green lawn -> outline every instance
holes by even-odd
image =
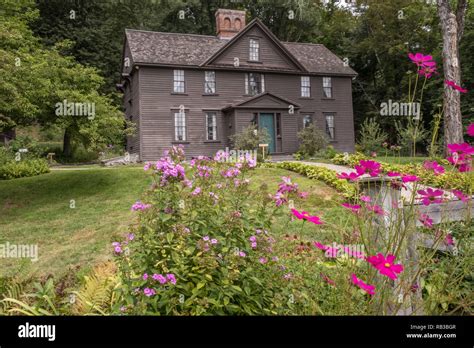
[[[118,168],[90,168],[86,170],[59,170],[40,176],[0,182],[0,244],[7,242],[14,244],[38,244],[39,260],[33,263],[28,259],[16,259],[12,258],[0,259],[0,277],[14,275],[24,278],[46,276],[50,274],[60,278],[70,271],[77,272],[77,267],[86,269],[94,264],[111,258],[111,242],[124,235],[129,224],[134,221],[134,213],[130,211],[130,207],[141,195],[151,181],[140,167],[120,167]],[[291,176],[300,186],[301,190],[310,191],[310,196],[303,204],[295,207],[321,216],[327,221],[339,224],[346,215],[344,209],[340,207],[336,192],[324,184],[282,169],[260,168],[252,172],[252,185],[268,184],[270,192],[275,192],[282,176]],[[307,237],[320,238],[317,234],[325,227],[306,224],[303,232]],[[273,233],[286,233],[285,225],[276,220]],[[70,207],[71,200],[75,200],[75,208]]]

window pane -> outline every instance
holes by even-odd
[[[305,128],[309,126],[312,122],[312,116],[310,115],[305,115],[303,118],[303,127]]]
[[[259,59],[259,41],[254,39],[250,39],[249,48],[249,60],[254,61],[258,61]]]
[[[212,112],[213,113],[206,113],[206,120],[207,136],[207,140],[217,140],[217,130],[216,113]]]
[[[215,76],[215,72],[213,71],[206,71],[205,74],[205,93],[208,94],[212,94],[216,93],[216,87]]]
[[[184,93],[185,91],[184,72],[184,70],[174,70],[174,86],[173,91],[177,93]]]
[[[245,76],[249,76],[247,78],[246,77],[248,85],[246,90],[249,92],[246,94],[254,95],[262,93],[263,89],[263,75],[258,73],[250,73]]]
[[[179,113],[174,113],[175,129],[175,140],[178,141],[185,141],[186,139],[186,132],[185,113],[183,112],[177,112]]]
[[[332,98],[332,78],[330,77],[323,77],[323,93],[325,98]]]
[[[326,132],[330,139],[335,139],[335,130],[334,119],[334,115],[325,115],[326,123]]]
[[[308,76],[302,76],[301,79],[301,97],[309,97],[311,96],[310,77]]]

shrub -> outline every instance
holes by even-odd
[[[247,158],[233,164],[201,158],[192,160],[189,167],[183,163],[184,155],[180,148],[175,148],[159,161],[151,174],[155,183],[145,195],[143,201],[135,204],[132,209],[141,211],[139,223],[125,241],[114,243],[122,284],[119,293],[120,303],[116,306],[115,311],[131,314],[172,314],[176,315],[225,314],[276,314],[288,307],[283,303],[289,299],[281,293],[285,286],[284,272],[274,257],[273,245],[275,241],[270,232],[271,219],[281,211],[263,187],[251,189],[246,175],[257,163]],[[297,198],[295,193],[282,193],[277,199],[286,202],[291,194]],[[146,164],[145,169],[149,169],[151,164]]]
[[[43,159],[28,159],[19,161],[11,160],[7,162],[0,166],[0,179],[11,179],[38,175],[46,173],[50,171],[47,161]]]
[[[306,127],[298,133],[298,137],[301,143],[298,152],[308,157],[313,156],[319,151],[325,148],[328,144],[328,140],[325,134],[321,130],[317,128],[315,124],[311,124],[307,127]]]
[[[368,118],[364,120],[359,133],[359,140],[358,144],[361,151],[369,155],[371,152],[380,150],[382,146],[382,143],[386,141],[387,135],[381,128],[378,122],[373,118]]]
[[[412,156],[416,156],[416,153],[414,152],[416,149],[415,145],[422,143],[426,140],[428,136],[428,132],[421,123],[416,123],[409,121],[404,125],[400,122],[396,121],[395,125],[398,135],[398,143],[400,144],[402,153],[406,154],[410,154]]]
[[[259,144],[266,143],[270,142],[270,138],[266,129],[264,128],[260,129],[255,125],[250,125],[243,129],[242,132],[233,135],[229,137],[233,145],[236,150],[259,150]]]

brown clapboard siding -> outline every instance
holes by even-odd
[[[226,71],[216,71],[216,87],[217,95],[208,96],[204,95],[204,69],[185,69],[185,95],[172,93],[173,77],[173,68],[140,67],[140,130],[142,141],[142,156],[145,161],[158,158],[164,149],[169,148],[174,141],[174,111],[178,111],[181,104],[186,108],[187,140],[190,144],[184,144],[189,156],[210,155],[229,145],[227,139],[229,135],[240,131],[249,124],[254,112],[280,112],[282,116],[282,151],[289,154],[298,150],[297,132],[302,128],[302,115],[306,112],[313,113],[316,124],[325,130],[324,112],[335,113],[336,139],[333,144],[336,149],[343,151],[353,151],[353,131],[351,89],[351,77],[333,77],[333,99],[329,100],[323,99],[322,88],[322,76],[311,76],[311,98],[300,98],[300,75],[265,73],[266,91],[293,101],[301,106],[292,116],[287,110],[273,110],[271,100],[264,104],[259,103],[253,104],[260,109],[244,111],[237,110],[234,117],[225,115],[219,110],[231,104],[252,98],[244,94],[244,72]],[[205,110],[217,110],[218,142],[206,142]],[[232,128],[227,127],[232,123]]]
[[[248,67],[257,68],[263,66],[267,68],[290,70],[298,71],[299,70],[289,59],[282,54],[280,49],[274,44],[260,28],[254,27],[240,40],[236,42],[218,57],[211,65],[222,66],[234,66],[234,59],[238,57],[240,67],[244,68]],[[249,61],[249,42],[250,38],[258,39],[260,52],[259,53],[260,63]]]

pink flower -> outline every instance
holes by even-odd
[[[420,180],[420,178],[415,175],[403,175],[402,177],[402,181],[403,183],[412,182],[416,182]]]
[[[434,73],[435,74],[438,74],[436,66],[424,66],[419,69],[418,74],[427,78],[428,79],[432,77]],[[433,62],[432,62],[432,63],[436,64]]]
[[[127,235],[128,240],[132,241],[133,239],[134,241],[135,235],[132,233],[131,233]]]
[[[204,236],[202,239],[205,241],[209,241],[210,237],[209,239],[209,236]]]
[[[358,213],[361,207],[360,205],[352,205],[348,203],[342,203],[344,204],[340,204],[344,207],[350,210],[354,213]]]
[[[140,210],[142,211],[147,209],[151,207],[151,204],[145,204],[139,201],[138,201],[132,205],[131,209],[132,211],[136,211]]]
[[[469,198],[469,196],[464,194],[464,193],[459,190],[453,190],[452,192],[457,198],[463,202],[468,202]]]
[[[200,194],[201,192],[201,188],[199,187],[197,187],[192,193],[193,196],[196,196]]]
[[[292,274],[290,273],[285,274],[284,277],[283,275],[284,279],[289,280],[292,278]]]
[[[445,84],[460,92],[461,93],[466,93],[468,92],[467,89],[465,89],[458,85],[453,81],[449,80],[445,80]]]
[[[260,257],[262,258],[259,258],[259,262],[263,264],[267,263],[268,260],[264,257]]]
[[[419,67],[431,67],[436,63],[432,61],[433,59],[434,58],[430,55],[425,55],[421,53],[417,53],[415,54],[409,53],[408,56],[412,62],[416,64]]]
[[[211,241],[211,245],[212,244],[214,245],[218,243],[217,239],[212,239]]]
[[[251,245],[252,249],[258,248],[257,247],[257,243],[256,242],[252,242]]]
[[[380,206],[376,205],[367,204],[366,206],[368,210],[373,212],[377,214],[377,215],[381,215],[381,216],[385,215],[385,212]]]
[[[242,251],[240,251],[239,254],[240,257],[245,257],[246,255],[246,253]]]
[[[298,219],[301,220],[303,219],[311,222],[315,224],[320,224],[324,223],[320,220],[320,218],[316,216],[310,216],[308,212],[302,211],[304,212],[299,212],[299,211],[295,209],[291,209],[292,214]]]
[[[378,252],[377,256],[371,256],[367,258],[367,261],[382,274],[394,280],[397,279],[397,275],[403,271],[403,265],[399,264],[394,265],[395,256],[390,254],[386,257],[382,254]]]
[[[359,164],[355,166],[356,171],[359,176],[363,175],[367,173],[368,174],[372,177],[376,177],[380,174],[381,168],[381,164],[375,161],[369,160],[361,160]]]
[[[371,197],[370,196],[366,196],[364,195],[360,197],[360,200],[367,203],[371,201]]]
[[[474,137],[474,123],[471,123],[467,128],[467,134],[472,137]]]
[[[425,206],[429,206],[432,203],[442,203],[442,197],[444,193],[444,191],[438,189],[436,190],[431,189],[433,188],[428,188],[425,190],[418,190],[417,193],[424,197],[420,198]]]
[[[366,292],[371,296],[375,294],[375,287],[374,285],[370,285],[365,283],[361,280],[357,278],[355,274],[351,274],[351,279],[354,285],[358,286],[358,287]]]
[[[118,246],[115,246],[114,251],[118,254],[122,253],[122,249],[120,245],[116,245]]]
[[[423,225],[429,228],[432,228],[433,226],[433,220],[426,214],[421,214],[419,218],[419,221],[423,223]]]
[[[176,279],[174,274],[167,274],[166,276],[167,280],[173,284],[174,286],[176,283]]]
[[[424,168],[428,170],[433,170],[435,175],[443,174],[445,171],[444,167],[440,165],[435,161],[425,161],[423,165]]]
[[[144,279],[142,280],[147,280],[148,278],[148,274],[146,273],[144,273],[142,278]]]
[[[360,176],[359,174],[352,172],[350,173],[341,173],[336,176],[340,179],[346,179],[352,181],[356,181]]]
[[[161,274],[153,274],[152,278],[157,281],[161,284],[165,284],[167,281],[167,279]]]
[[[460,155],[468,155],[466,156],[474,155],[474,147],[465,142],[464,143],[458,144],[448,144],[447,146],[450,152],[453,153],[455,152],[459,154]]]
[[[448,233],[445,238],[444,243],[449,246],[454,246],[454,240],[451,233]]]
[[[151,163],[150,162],[146,162],[144,166],[144,171],[148,171],[150,169],[151,165]]]
[[[392,171],[390,171],[386,174],[390,177],[397,177],[401,176],[401,173]]]
[[[249,241],[252,242],[256,242],[256,236],[251,236],[250,238],[249,236]]]
[[[144,294],[148,297],[150,297],[156,294],[155,290],[150,288],[145,288],[144,290]]]

